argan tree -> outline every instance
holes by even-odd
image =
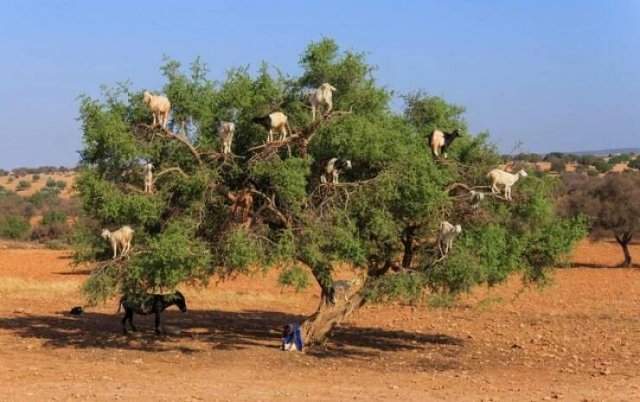
[[[95,270],[84,286],[90,301],[98,302],[119,293],[134,294],[172,289],[182,283],[206,283],[211,276],[226,277],[261,267],[277,266],[312,275],[323,294],[317,311],[302,324],[306,343],[321,342],[333,327],[366,302],[419,297],[425,291],[459,293],[481,283],[496,284],[515,271],[524,272],[527,279],[544,279],[544,273],[582,234],[582,222],[557,218],[550,198],[557,184],[545,177],[530,177],[518,184],[512,203],[488,195],[479,207],[470,204],[469,189],[486,190],[486,172],[501,162],[496,151],[487,144],[487,134],[469,136],[461,116],[463,109],[419,92],[407,97],[407,110],[399,115],[390,108],[392,93],[377,85],[364,54],[340,51],[334,41],[327,39],[309,45],[300,59],[301,75],[295,78],[275,73],[264,63],[254,75],[246,68],[231,69],[220,83],[209,80],[206,66],[197,59],[186,73],[178,62],[168,61],[161,69],[167,81],[162,91],[173,103],[169,130],[151,126],[151,115],[142,102],[142,92],[122,85],[107,91],[102,99],[83,98],[81,108],[84,137],[81,173],[77,183],[86,214],[77,234],[77,260],[95,262]],[[115,228],[128,223],[136,232],[131,257],[110,261],[107,246],[99,237],[101,227]],[[466,133],[452,145],[447,161],[435,161],[426,148],[425,137],[432,127],[461,127]],[[334,110],[313,122],[307,100],[307,92],[325,82],[335,85]],[[287,139],[265,143],[267,132],[251,120],[274,111],[287,113],[292,131]],[[444,218],[465,228],[447,257],[437,252],[436,230]],[[342,172],[340,184],[322,184],[319,180],[328,159],[335,157],[352,160],[353,169]],[[237,127],[231,155],[222,155],[216,129],[219,121],[233,119]],[[349,289],[334,287],[333,268],[338,263],[349,263],[358,274]],[[149,161],[155,166],[154,194],[143,194],[142,164]]]
[[[625,173],[610,173],[600,177],[589,177],[582,175],[566,175],[564,180],[567,188],[567,194],[563,199],[564,211],[568,216],[585,215],[589,220],[591,237],[597,239],[613,235],[623,251],[624,259],[620,267],[632,267],[632,258],[628,247],[634,236],[640,233],[640,172],[627,172]]]

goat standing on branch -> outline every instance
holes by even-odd
[[[218,129],[218,133],[222,146],[222,153],[225,155],[231,154],[231,148],[234,136],[235,130],[235,123],[231,122],[223,122],[225,121],[219,123]]]
[[[321,181],[324,185],[328,182],[328,178],[331,178],[331,184],[339,184],[339,176],[342,171],[352,168],[352,164],[350,160],[345,160],[337,158],[331,158],[327,163],[325,167],[325,173],[321,175]]]
[[[118,245],[121,249],[120,255],[124,256],[128,254],[131,248],[131,244],[134,232],[134,230],[130,226],[126,225],[119,229],[112,232],[107,229],[103,229],[101,236],[106,240],[110,241],[113,251],[113,259],[117,259],[117,255]]]
[[[321,105],[326,105],[327,109],[326,108],[325,114],[330,113],[333,107],[332,98],[333,91],[337,91],[337,89],[328,83],[324,83],[313,92],[309,96],[309,100],[311,105],[312,113],[312,120],[315,121],[316,119],[316,112],[319,111]]]
[[[430,140],[430,145],[434,156],[438,157],[443,153],[444,158],[447,159],[447,152],[446,154],[448,148],[456,138],[460,136],[458,128],[454,131],[449,133],[436,129],[431,135]]]
[[[153,116],[153,126],[160,125],[163,129],[167,129],[168,119],[169,113],[171,108],[171,104],[167,97],[160,95],[154,95],[147,91],[145,91],[143,95],[143,101],[149,108],[152,112]]]
[[[453,241],[457,235],[461,233],[462,229],[460,224],[453,225],[447,221],[443,221],[440,226],[438,238],[438,246],[442,257],[446,256],[452,247]]]
[[[144,192],[147,193],[152,193],[153,191],[153,165],[152,163],[146,163],[144,166],[143,170],[144,176]]]
[[[515,174],[509,173],[503,170],[499,169],[493,169],[487,174],[487,178],[490,178],[492,182],[491,189],[493,194],[499,194],[500,190],[498,184],[504,185],[504,192],[506,200],[510,201],[512,200],[511,193],[511,189],[513,185],[517,182],[520,177],[528,177],[527,173],[522,169]]]
[[[485,197],[485,193],[481,192],[483,191],[470,190],[470,193],[471,205],[473,209],[477,209],[479,208],[482,201],[483,201]]]
[[[267,129],[268,133],[267,142],[273,142],[274,140],[273,136],[274,132],[280,133],[280,141],[286,140],[288,134],[291,130],[288,123],[288,117],[284,113],[280,112],[273,112],[268,115],[260,117],[256,117],[252,119],[252,122],[261,125]]]

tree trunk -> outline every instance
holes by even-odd
[[[363,293],[359,291],[346,298],[337,299],[335,305],[322,299],[316,312],[311,316],[302,324],[301,329],[303,340],[305,345],[322,344],[330,334],[331,330],[338,325],[351,314],[359,309],[366,302]]]
[[[621,236],[615,235],[615,237],[622,249],[624,254],[624,261],[619,266],[627,268],[632,266],[632,258],[628,246],[632,238],[631,234],[626,233]]]
[[[411,226],[405,229],[402,237],[402,241],[404,248],[404,252],[402,262],[402,267],[408,270],[411,266],[414,254],[414,241],[415,227]]]
[[[326,288],[326,279],[322,274],[326,270],[315,269],[311,269],[320,286],[323,290],[321,300],[316,312],[303,322],[301,326],[301,332],[305,345],[309,345],[320,344],[324,342],[334,328],[356,311],[366,303],[365,291],[371,280],[381,277],[389,271],[394,265],[393,261],[387,260],[382,265],[372,264],[368,269],[366,280],[355,282],[352,287],[345,291],[335,295],[335,289],[330,289]]]

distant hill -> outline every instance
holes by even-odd
[[[578,155],[587,155],[606,156],[610,154],[614,155],[619,154],[626,154],[631,153],[640,154],[640,148],[611,148],[613,149],[595,150],[589,151],[567,152],[563,152]]]

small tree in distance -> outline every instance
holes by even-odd
[[[572,217],[582,213],[588,217],[591,228],[591,236],[596,239],[613,235],[623,251],[624,259],[620,266],[625,267],[632,267],[632,258],[628,247],[634,236],[640,233],[640,173],[636,172],[611,173],[601,177],[590,177],[582,175],[565,175],[565,181],[567,188],[567,195],[563,201],[565,212]]]
[[[246,68],[232,69],[219,84],[209,79],[206,66],[197,60],[186,74],[178,62],[170,60],[161,68],[167,81],[164,90],[173,104],[170,131],[150,126],[151,116],[142,101],[142,92],[123,86],[107,91],[103,99],[83,98],[81,109],[84,136],[81,169],[77,183],[87,217],[78,227],[76,260],[98,262],[84,289],[90,300],[97,303],[118,293],[134,294],[174,288],[183,283],[206,283],[211,276],[224,278],[249,272],[256,267],[284,266],[281,283],[303,286],[305,270],[311,274],[322,295],[318,308],[302,325],[304,340],[310,344],[321,342],[336,324],[367,302],[420,297],[425,289],[454,295],[480,284],[497,284],[518,270],[528,280],[543,280],[546,272],[583,234],[582,223],[576,219],[558,219],[551,199],[559,183],[552,177],[530,177],[518,183],[513,204],[489,196],[480,209],[472,208],[468,190],[487,186],[486,173],[501,162],[495,148],[487,143],[488,134],[468,135],[460,107],[417,92],[407,98],[407,109],[402,115],[391,112],[391,93],[377,84],[363,54],[340,51],[335,41],[325,39],[309,45],[300,59],[302,73],[298,78],[274,74],[265,63],[253,76]],[[129,258],[111,261],[107,244],[99,237],[101,227],[115,228],[126,224],[135,227],[134,249]],[[463,135],[449,149],[449,161],[434,161],[424,141],[434,127],[462,129]],[[251,119],[276,111],[285,112],[293,129],[287,140],[265,144],[266,132]],[[337,88],[332,112],[312,122],[306,93],[326,81]],[[439,256],[435,242],[438,227],[445,219],[464,227],[447,259]],[[342,173],[340,184],[322,184],[319,179],[328,160],[334,157],[352,160],[353,168]],[[216,128],[220,121],[234,118],[237,127],[231,156],[222,156]],[[359,276],[348,290],[334,286],[334,267],[341,262],[351,265]],[[143,193],[142,164],[148,161],[155,166],[154,194]],[[239,199],[247,201],[248,210],[237,212]]]

